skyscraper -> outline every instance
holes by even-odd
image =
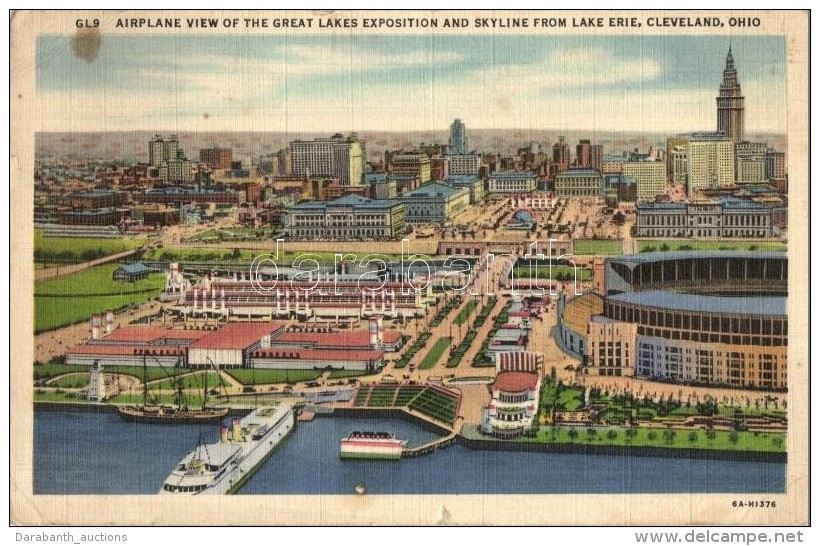
[[[178,139],[176,135],[172,135],[166,138],[156,134],[149,142],[149,163],[155,167],[160,167],[165,162],[177,159],[180,151]]]
[[[360,141],[354,132],[349,137],[344,137],[340,134],[336,134],[329,138],[317,138],[312,141],[295,140],[290,143],[290,152],[293,174],[300,177],[306,176],[332,177],[338,179],[343,186],[358,186],[362,184],[362,179],[365,169],[365,162],[366,154],[364,142]]]
[[[450,127],[449,153],[454,154],[466,154],[469,152],[466,131],[466,126],[462,123],[460,119],[455,119]]]
[[[689,196],[695,191],[731,185],[735,184],[735,163],[734,142],[720,133],[698,133],[691,136],[687,146],[687,179]]]
[[[738,80],[730,45],[726,60],[722,82],[719,89],[719,94],[717,98],[717,130],[735,143],[742,142],[744,137],[744,98],[741,93],[741,88]]]
[[[567,169],[570,164],[570,152],[564,136],[559,136],[559,141],[553,145],[553,163],[556,165],[559,172]]]

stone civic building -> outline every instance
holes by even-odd
[[[454,188],[439,182],[433,182],[403,194],[399,199],[405,204],[406,222],[414,224],[442,224],[451,220],[466,210],[470,204],[470,192],[468,188]]]
[[[635,237],[672,238],[765,238],[778,236],[780,232],[775,218],[778,214],[778,207],[754,200],[729,196],[724,196],[713,199],[695,201],[688,203],[637,203],[636,212]]]
[[[283,221],[285,232],[290,239],[299,240],[327,239],[336,240],[365,239],[395,239],[405,232],[405,205],[397,200],[373,200],[354,195],[348,195],[330,202],[312,201],[300,203],[290,208],[284,215]]]

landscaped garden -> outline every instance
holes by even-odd
[[[599,389],[568,385],[556,379],[554,372],[542,382],[536,424],[527,436],[517,440],[523,442],[566,443],[594,445],[629,446],[771,452],[785,452],[785,434],[777,430],[748,430],[747,419],[763,419],[775,425],[785,425],[786,410],[775,402],[745,406],[718,404],[713,398],[677,400],[671,397],[656,399],[648,396],[638,397],[628,393],[613,394]],[[582,410],[588,412],[588,422],[563,422],[564,412],[577,412]]]
[[[444,352],[450,345],[452,341],[452,337],[443,337],[439,338],[427,354],[422,360],[418,367],[421,369],[428,369],[433,367]]]

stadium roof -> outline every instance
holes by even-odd
[[[643,263],[648,263],[660,261],[668,261],[692,258],[778,258],[787,259],[786,253],[782,251],[768,250],[744,251],[738,250],[699,250],[697,251],[682,251],[650,252],[607,258],[610,263],[616,262],[635,265]]]
[[[607,296],[607,300],[622,302],[641,306],[672,309],[683,311],[745,315],[786,316],[786,298],[781,296],[711,296],[695,294],[686,294],[660,290],[647,290],[649,291],[623,293],[615,295]]]

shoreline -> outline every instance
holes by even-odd
[[[743,462],[757,462],[786,464],[788,460],[788,453],[709,449],[692,449],[646,446],[630,446],[544,443],[500,440],[493,438],[469,438],[460,433],[455,436],[458,444],[472,450],[523,452],[616,456],[652,457],[703,460],[719,460]],[[315,417],[361,417],[398,418],[412,423],[426,430],[445,436],[451,431],[441,425],[437,425],[401,409],[393,408],[351,408],[334,408],[330,413],[317,413]],[[116,412],[116,404],[93,404],[73,402],[34,401],[34,409],[48,411],[62,410],[77,411],[89,411],[103,413]],[[232,408],[231,412],[238,413],[251,411],[246,408]]]
[[[647,446],[629,446],[547,443],[512,441],[507,441],[490,438],[468,438],[459,434],[456,439],[459,444],[472,450],[504,451],[519,452],[536,452],[562,454],[650,457],[703,460],[717,460],[743,462],[754,462],[787,464],[788,460],[787,453],[746,451],[739,450],[691,449]]]

